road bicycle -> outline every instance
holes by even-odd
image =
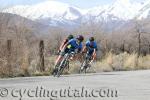
[[[70,53],[66,53],[63,58],[61,62],[56,66],[58,67],[55,67],[55,68],[52,74],[53,74],[54,78],[55,76],[60,77],[60,76],[63,72],[65,68],[68,68],[69,70],[69,61],[71,57],[74,57],[75,53],[76,52],[68,52]]]

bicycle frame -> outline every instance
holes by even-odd
[[[87,51],[85,58],[85,59],[81,65],[79,72],[80,73],[84,71],[85,74],[87,71],[88,66],[89,68],[89,63],[91,59],[91,55],[87,54],[89,53]]]
[[[73,52],[69,52],[71,53],[66,53],[63,58],[63,59],[60,64],[58,68],[57,77],[59,77],[62,73],[64,69],[68,66],[69,68],[69,61],[70,57],[74,56],[75,53]]]

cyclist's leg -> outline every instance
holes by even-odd
[[[86,58],[90,61],[87,63],[91,64],[93,60],[93,52],[91,51],[89,51],[87,55],[88,57]]]
[[[86,54],[87,50],[86,46],[84,46],[81,52],[76,54],[77,55],[75,55],[73,60],[79,61],[81,64],[83,62],[85,57],[85,52]]]
[[[92,57],[93,60],[96,60],[96,56],[97,56],[96,52],[93,52]]]
[[[63,56],[59,55],[56,60],[55,62],[54,69],[52,73],[53,75],[57,73],[60,61],[62,60]]]
[[[59,55],[55,62],[55,67],[60,63],[63,57],[62,55]]]
[[[64,56],[68,51],[66,48],[64,51],[60,53],[60,54],[56,60],[55,63],[55,67],[56,65],[57,67],[58,63],[59,65],[62,60]]]
[[[91,55],[91,59],[90,57],[91,61],[90,63],[92,63],[95,59],[96,61],[96,55],[97,57],[96,52],[95,50],[94,50]]]
[[[78,54],[75,54],[71,60],[76,61],[80,61],[81,63],[81,53],[76,53]]]

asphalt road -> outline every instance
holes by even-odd
[[[65,76],[58,78],[50,76],[38,77],[15,78],[13,79],[0,79],[0,100],[150,100],[150,70],[146,70],[142,71],[136,71],[116,72],[110,72],[94,74],[71,75]]]

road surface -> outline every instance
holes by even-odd
[[[142,71],[135,71],[115,72],[106,72],[101,73],[91,74],[83,75],[85,74],[79,75],[68,75],[58,78],[50,76],[34,77],[19,78],[9,79],[0,79],[0,100],[149,100],[150,98],[150,70],[146,70]]]

